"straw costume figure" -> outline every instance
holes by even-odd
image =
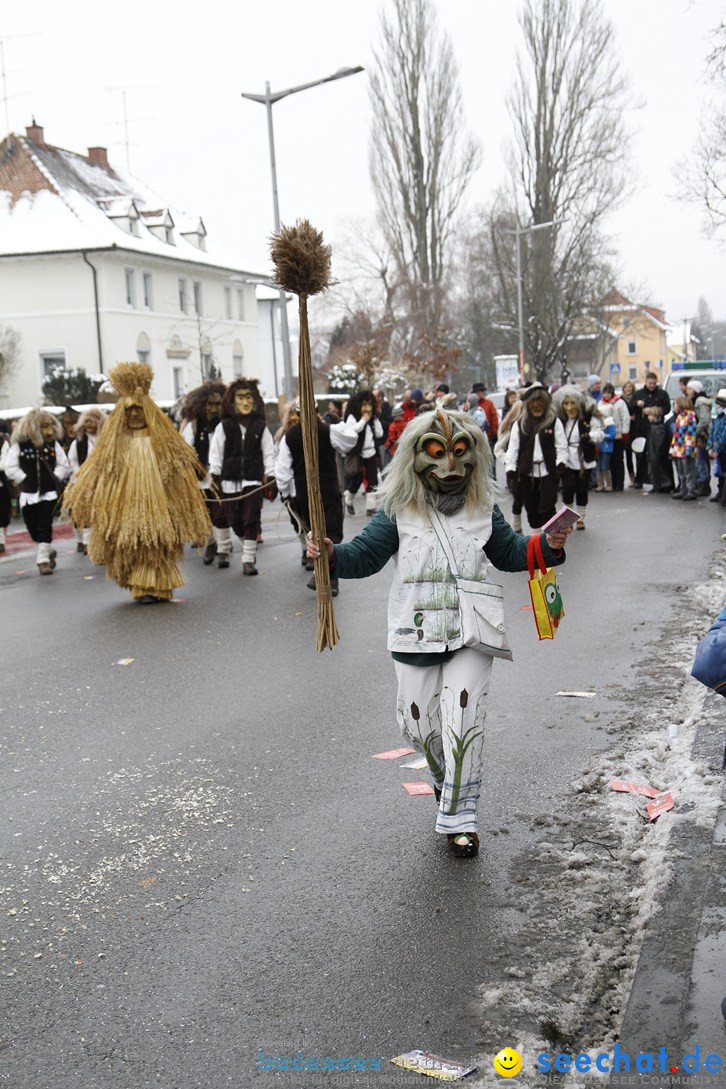
[[[186,542],[205,545],[210,535],[210,522],[203,495],[197,483],[206,473],[196,454],[149,395],[153,372],[147,364],[119,363],[108,376],[121,396],[97,440],[93,456],[81,466],[76,479],[66,490],[65,505],[75,524],[92,529],[87,553],[93,562],[106,567],[107,576],[132,593],[135,600],[145,603],[170,600],[174,589],[184,584],[178,565]]]

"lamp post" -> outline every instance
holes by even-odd
[[[533,224],[523,227],[517,225],[515,229],[504,229],[505,233],[514,234],[516,243],[516,267],[517,289],[519,346],[518,350],[520,382],[524,383],[524,332],[521,251],[520,239],[522,235],[563,223],[565,219],[560,219],[537,224]]]
[[[280,231],[280,221],[275,158],[272,106],[277,102],[290,95],[320,85],[356,74],[364,70],[361,66],[350,68],[342,68],[331,75],[317,80],[276,92],[271,92],[269,82],[265,82],[265,94],[241,93],[241,97],[266,105],[272,182],[275,232]],[[288,400],[292,399],[294,393],[287,310],[287,301],[284,289],[279,288],[279,298],[283,353],[285,394]]]

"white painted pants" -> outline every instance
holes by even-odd
[[[469,648],[462,648],[441,665],[421,667],[394,661],[398,680],[397,718],[403,737],[418,751],[425,755],[436,786],[442,791],[435,831],[444,834],[477,831],[477,805],[481,787],[484,732],[489,686],[493,657]]]

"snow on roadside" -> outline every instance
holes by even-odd
[[[556,814],[544,814],[533,821],[540,840],[514,860],[511,894],[522,903],[524,920],[505,962],[499,957],[481,991],[482,1047],[472,1085],[487,1088],[504,1084],[492,1067],[493,1056],[504,1046],[516,1047],[524,1059],[521,1073],[507,1082],[513,1088],[542,1087],[546,1076],[535,1067],[540,1052],[612,1052],[624,1014],[648,920],[658,911],[673,871],[670,850],[671,831],[682,821],[694,822],[711,832],[721,804],[722,774],[692,756],[693,741],[706,702],[719,699],[690,676],[695,645],[726,600],[726,553],[720,553],[712,564],[710,581],[691,589],[676,607],[676,623],[671,622],[634,688],[629,713],[610,724],[611,748],[595,755]],[[611,791],[610,779],[621,779],[671,791],[676,807],[651,824],[645,814],[646,797]],[[607,1077],[576,1074],[556,1074],[558,1086],[576,1089],[607,1085]]]

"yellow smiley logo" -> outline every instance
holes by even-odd
[[[494,1068],[498,1074],[504,1077],[512,1077],[518,1074],[521,1070],[523,1061],[521,1055],[514,1049],[509,1047],[505,1047],[496,1055],[493,1061]]]

